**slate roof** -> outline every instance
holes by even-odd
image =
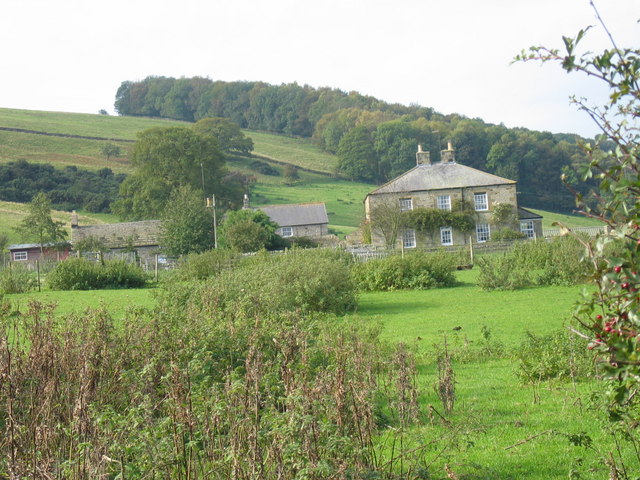
[[[282,227],[287,226],[315,225],[322,224],[328,224],[328,217],[324,203],[320,202],[314,203],[276,205],[255,207],[262,211],[270,217],[270,219]]]
[[[28,243],[26,244],[13,244],[8,246],[7,248],[9,251],[20,250],[25,250],[29,249],[40,248],[40,244],[38,243]],[[47,243],[43,244],[44,249],[45,248],[49,248],[54,246],[57,244],[51,243]],[[67,243],[65,242],[61,242],[62,245],[67,245]]]
[[[542,216],[521,207],[518,207],[518,219],[521,220],[540,219],[544,218]]]
[[[425,164],[417,166],[383,185],[368,194],[398,193],[472,187],[516,184],[515,181],[507,179],[453,162],[447,163]]]
[[[135,247],[154,246],[159,244],[161,220],[148,220],[143,221],[85,226],[79,226],[72,229],[71,243],[74,244],[89,237],[94,237],[102,240],[108,248],[124,248],[130,245]]]

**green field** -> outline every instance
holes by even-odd
[[[405,342],[416,356],[421,409],[426,419],[431,404],[438,412],[442,409],[434,388],[437,377],[435,363],[436,351],[442,348],[445,338],[451,352],[468,352],[468,360],[454,362],[456,381],[456,403],[447,425],[435,418],[410,432],[411,441],[429,442],[437,439],[447,445],[446,451],[426,451],[433,472],[443,473],[446,464],[462,478],[473,479],[549,480],[567,478],[577,459],[582,459],[581,478],[606,478],[607,472],[596,452],[570,444],[565,435],[589,434],[598,450],[609,451],[615,448],[610,437],[605,434],[588,407],[590,394],[598,385],[591,381],[545,381],[535,387],[521,384],[515,374],[518,364],[513,355],[525,338],[526,331],[545,335],[566,326],[582,287],[540,287],[511,292],[484,292],[474,284],[477,271],[458,272],[459,285],[451,288],[421,291],[402,291],[361,294],[357,316],[382,325],[382,338],[388,342]],[[153,289],[86,292],[47,292],[7,296],[12,302],[25,306],[30,299],[57,303],[62,313],[81,313],[85,308],[105,306],[117,322],[131,306],[153,306]],[[491,345],[503,345],[503,352],[485,357],[477,354],[486,343],[482,333],[483,326],[491,331]]]
[[[254,206],[289,203],[326,202],[331,231],[342,236],[355,230],[361,223],[364,217],[363,201],[367,193],[374,189],[374,185],[333,178],[337,161],[335,156],[322,152],[308,139],[294,138],[261,132],[245,131],[254,141],[257,158],[229,157],[228,170],[236,170],[256,176],[257,181],[252,189],[251,201]],[[131,143],[120,142],[123,154],[120,158],[111,158],[108,162],[101,152],[104,141],[48,136],[25,133],[0,131],[0,162],[16,161],[22,159],[32,162],[49,163],[59,167],[73,165],[94,170],[107,167],[116,172],[128,173],[132,170],[126,156]],[[33,111],[0,108],[0,127],[6,127],[54,133],[134,140],[137,133],[145,129],[158,126],[190,125],[184,122],[160,119]],[[12,228],[18,223],[21,217],[20,207],[0,202],[0,233],[8,234],[12,242],[20,242]],[[600,225],[597,221],[578,216],[572,216],[534,210],[544,216],[543,228],[552,228],[553,221],[560,221],[570,226],[591,226]],[[282,175],[282,164],[288,163],[305,169],[327,173],[321,174],[300,170],[301,179],[293,185],[287,185]],[[257,173],[250,163],[256,160],[274,159],[272,165],[281,172],[281,176],[268,176]],[[118,220],[114,217],[96,217],[96,221],[114,222]],[[60,213],[66,223],[68,214]]]

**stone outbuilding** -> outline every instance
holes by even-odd
[[[284,238],[293,237],[306,237],[311,239],[328,236],[328,224],[329,222],[325,204],[321,202],[313,203],[289,204],[265,206],[255,207],[264,212],[274,222],[280,226],[276,233]]]
[[[159,250],[159,243],[161,232],[161,220],[152,220],[83,226],[78,225],[78,218],[74,211],[71,221],[71,243],[75,250],[84,241],[94,239],[108,249],[106,257],[117,257],[121,254],[128,253],[134,253],[141,263],[152,263]]]
[[[375,214],[384,208],[399,212],[413,210],[418,208],[450,210],[461,203],[468,205],[472,209],[475,225],[471,232],[462,232],[450,225],[442,225],[437,232],[426,233],[410,228],[400,230],[392,243],[399,247],[412,248],[419,246],[451,246],[486,242],[490,240],[493,232],[504,229],[520,231],[531,238],[542,235],[541,217],[518,207],[516,191],[516,181],[504,178],[463,165],[456,163],[454,150],[449,142],[448,149],[441,152],[441,162],[431,164],[429,151],[425,151],[419,146],[416,155],[416,166],[366,195],[364,203],[366,220],[372,224],[372,244],[383,245],[387,242],[381,230],[376,227]]]

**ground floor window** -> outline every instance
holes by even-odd
[[[490,240],[490,229],[489,224],[476,224],[476,230],[477,242],[481,243],[486,242]]]
[[[21,251],[23,252],[13,252],[13,260],[16,261],[25,261],[28,259],[28,255],[26,251]]]
[[[532,239],[536,237],[535,233],[534,224],[533,220],[525,220],[520,222],[520,230],[526,237]]]
[[[441,227],[440,232],[441,244],[446,246],[449,245],[453,245],[453,238],[452,231],[451,227]]]
[[[292,237],[293,235],[293,231],[292,227],[282,227],[281,230],[281,236],[284,237]]]
[[[403,244],[403,248],[415,248],[416,246],[416,241],[415,230],[411,229],[408,229],[403,232],[402,240]]]

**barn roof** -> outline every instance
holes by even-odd
[[[97,238],[104,242],[107,247],[112,248],[124,248],[128,246],[138,247],[151,246],[155,246],[159,244],[161,220],[148,220],[146,221],[129,222],[110,224],[105,224],[86,226],[79,226],[72,229],[71,243],[75,244],[90,237]]]
[[[276,205],[256,207],[270,217],[270,219],[280,226],[294,226],[307,225],[328,224],[328,217],[324,203],[319,202],[313,203]]]

